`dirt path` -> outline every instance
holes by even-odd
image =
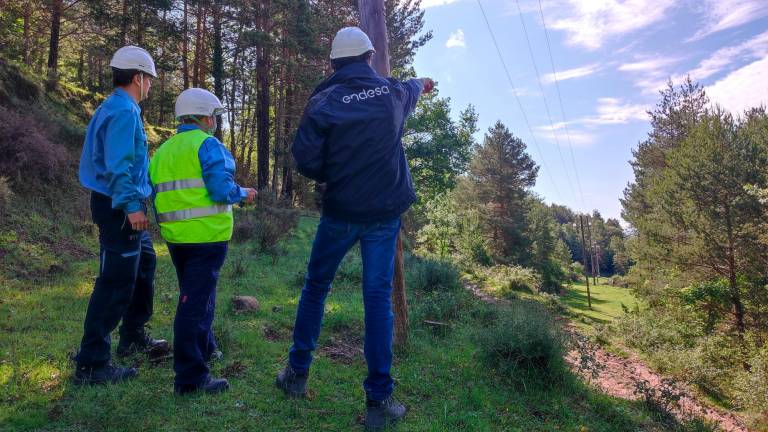
[[[600,370],[596,379],[591,378],[589,371],[578,371],[581,358],[580,350],[575,347],[568,352],[566,359],[572,370],[606,394],[624,399],[635,400],[642,396],[635,394],[636,382],[647,381],[650,387],[655,389],[657,393],[661,391],[663,376],[653,371],[647,366],[635,355],[631,354],[626,358],[622,358],[609,352],[598,346],[591,344],[589,349]],[[719,425],[720,429],[727,432],[749,432],[742,420],[733,414],[713,408],[698,399],[685,384],[678,382],[673,387],[675,393],[682,395],[679,401],[678,407],[672,409],[672,413],[681,421],[695,417],[703,418]],[[490,303],[506,303],[505,300],[493,297],[482,291],[478,287],[469,285],[467,288],[483,301]],[[566,321],[565,330],[572,334],[578,334],[578,330]]]

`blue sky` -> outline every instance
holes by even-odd
[[[658,102],[658,91],[670,77],[677,83],[688,74],[705,86],[712,100],[735,113],[768,101],[768,0],[541,0],[565,114],[563,119],[537,0],[519,0],[519,4],[514,0],[481,0],[517,93],[512,91],[476,0],[422,0],[427,28],[434,32],[434,39],[419,51],[414,62],[418,74],[436,79],[441,96],[451,98],[454,115],[471,103],[478,109],[481,133],[499,119],[528,144],[529,152],[541,167],[535,190],[548,202],[557,202],[578,210],[598,209],[605,217],[620,217],[620,196],[633,177],[630,165],[631,151],[650,129],[646,111]],[[521,14],[530,39],[538,80],[521,23]],[[514,97],[516,93],[531,126],[530,131]],[[579,191],[571,155],[575,161],[583,195]]]

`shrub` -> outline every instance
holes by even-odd
[[[735,382],[738,392],[736,399],[740,406],[758,412],[764,412],[768,413],[768,345],[765,345],[749,360],[750,370],[740,372]]]
[[[233,240],[240,242],[253,241],[263,251],[269,253],[275,253],[278,242],[289,233],[298,223],[299,211],[291,207],[290,202],[275,197],[271,191],[265,189],[259,192],[254,206],[237,209],[235,213],[235,224],[233,234]]]
[[[417,321],[429,320],[432,321],[449,321],[458,319],[467,308],[470,294],[460,291],[449,291],[447,292],[429,292],[417,299],[414,306],[414,316]]]
[[[574,262],[569,266],[568,273],[568,277],[571,282],[579,282],[584,276],[584,266],[579,262]]]
[[[0,154],[4,155],[0,162],[0,172],[7,174],[12,181],[16,182],[31,178],[50,180],[58,178],[66,167],[68,156],[65,148],[50,141],[41,131],[46,130],[45,126],[38,123],[32,116],[20,114],[0,106],[0,118],[4,119],[0,133]]]
[[[9,182],[7,177],[0,176],[0,212],[6,209],[10,202],[13,197],[13,193],[10,187]]]
[[[408,286],[412,287],[413,291],[425,293],[432,292],[441,292],[462,290],[462,286],[458,270],[453,264],[447,261],[432,259],[411,258],[408,263],[406,274]]]
[[[514,297],[514,291],[538,292],[541,287],[541,278],[534,270],[518,266],[508,266],[498,265],[490,268],[482,268],[478,270],[481,276],[485,281],[485,286],[493,292],[502,297]]]
[[[563,333],[556,325],[551,315],[544,306],[537,302],[526,302],[518,301],[512,303],[508,309],[502,310],[497,320],[488,326],[478,329],[475,335],[481,358],[489,366],[508,377],[525,376],[534,371],[533,375],[543,375],[548,378],[558,376],[564,369],[563,356],[565,352],[566,341]]]

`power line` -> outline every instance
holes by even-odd
[[[568,122],[566,117],[557,75],[547,28],[542,7],[541,0],[538,0],[539,9],[545,36],[547,48],[552,69],[553,76],[558,98],[559,105],[566,135],[570,151],[571,162],[572,162],[582,205],[586,208],[586,205],[578,171],[578,167],[576,163],[572,142],[568,126]]]
[[[562,153],[559,140],[556,131],[544,89],[541,80],[540,73],[538,69],[525,22],[520,5],[519,0],[516,0],[516,3],[528,50],[537,80],[538,86],[541,93],[546,112],[557,149],[571,193],[575,196],[575,191],[569,175],[567,165]]]
[[[485,10],[480,0],[477,0],[478,5],[482,13],[486,26],[491,37],[499,58],[513,92],[513,95],[517,103],[532,139],[541,159],[541,163],[550,180],[558,198],[561,198],[559,191],[555,182],[547,165],[542,152],[521,102],[518,95],[517,90],[505,61],[504,60],[500,49],[487,17]]]

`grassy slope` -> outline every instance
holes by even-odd
[[[0,430],[86,430],[90,431],[189,430],[345,430],[355,427],[363,410],[361,382],[366,368],[360,355],[348,363],[338,362],[321,353],[314,365],[310,383],[311,399],[297,402],[284,397],[273,388],[273,377],[285,361],[301,280],[316,219],[304,218],[274,265],[271,258],[255,253],[249,245],[234,246],[222,273],[215,326],[226,359],[215,367],[218,374],[229,371],[233,389],[221,397],[175,397],[172,392],[172,371],[170,363],[154,368],[143,362],[138,380],[121,386],[77,388],[68,383],[72,367],[66,356],[76,348],[96,266],[95,261],[76,265],[74,271],[40,286],[22,285],[0,287],[2,330],[0,334]],[[436,335],[415,323],[409,348],[397,353],[395,367],[397,394],[412,410],[399,430],[585,430],[596,431],[661,430],[638,404],[599,395],[569,377],[559,384],[525,383],[509,384],[478,363],[471,335],[479,326],[464,320],[447,336]],[[337,283],[328,302],[325,326],[320,345],[328,346],[341,339],[353,346],[360,346],[362,322],[362,298],[356,281],[341,281]],[[152,323],[156,335],[170,338],[176,294],[175,275],[164,245],[157,244],[159,260],[155,314]],[[229,300],[233,294],[255,294],[261,302],[260,312],[239,316],[230,309]]]
[[[631,310],[641,305],[641,301],[629,289],[602,284],[606,279],[598,279],[598,285],[592,285],[590,278],[590,291],[592,302],[592,309],[588,305],[586,285],[582,282],[568,285],[561,299],[575,317],[574,321],[576,325],[584,329],[588,329],[595,324],[608,324],[623,313],[622,305]]]

